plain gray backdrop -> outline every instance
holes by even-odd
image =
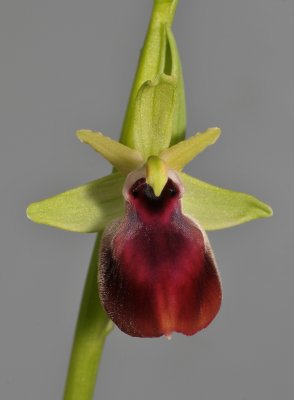
[[[187,93],[188,135],[211,126],[221,126],[223,133],[219,142],[194,160],[187,169],[189,173],[217,185],[254,194],[274,207],[274,218],[259,220],[234,228],[209,234],[221,272],[224,296],[221,312],[208,329],[193,337],[175,335],[171,341],[163,339],[134,339],[116,330],[109,336],[103,356],[96,394],[98,400],[292,400],[294,391],[294,294],[293,242],[294,60],[294,0],[180,0],[173,28],[182,58]],[[94,239],[93,235],[72,233],[34,224],[26,219],[25,210],[28,203],[63,191],[107,174],[111,168],[104,160],[76,139],[74,133],[77,128],[95,129],[118,138],[137,61],[151,10],[152,0],[0,0],[0,135],[1,212],[0,325],[0,398],[4,400],[61,400],[79,303]]]

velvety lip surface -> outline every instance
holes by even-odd
[[[180,191],[176,183],[169,179],[160,196],[156,198],[151,187],[146,183],[145,178],[140,178],[129,190],[129,200],[126,204],[126,212],[123,219],[111,225],[106,231],[102,241],[99,274],[99,288],[101,300],[107,312],[116,325],[124,332],[132,336],[147,337],[170,336],[172,332],[179,332],[187,335],[191,335],[204,328],[214,319],[220,307],[221,301],[221,287],[212,251],[208,240],[196,223],[183,214],[181,208]]]

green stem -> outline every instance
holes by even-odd
[[[97,283],[97,272],[98,256],[101,234],[98,234],[90,264],[82,299],[75,334],[70,361],[64,395],[64,400],[91,400],[93,397],[98,369],[106,336],[112,329],[112,324],[102,307],[99,301]]]

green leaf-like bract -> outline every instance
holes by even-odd
[[[171,125],[171,137],[167,147],[184,139],[186,128],[186,113],[184,83],[183,78],[181,64],[175,39],[171,30],[171,26],[178,0],[171,0],[169,1],[155,1],[152,16],[143,48],[141,52],[138,66],[131,93],[123,126],[120,142],[132,148],[136,148],[135,141],[140,140],[141,132],[137,125],[138,120],[135,115],[138,107],[138,95],[141,89],[146,85],[150,85],[150,82],[158,82],[159,77],[163,75],[171,77],[175,85],[174,97],[173,101],[174,105],[172,114],[169,115],[172,120]],[[148,155],[157,155],[158,151],[153,154]]]
[[[129,133],[133,141],[134,148],[140,152],[145,160],[152,155],[157,155],[163,150],[169,147],[171,140],[173,119],[175,104],[175,100],[176,80],[170,76],[163,74],[156,77],[155,81],[148,81],[143,84],[138,93],[135,104],[134,113],[134,123]]]

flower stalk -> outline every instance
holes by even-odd
[[[97,237],[92,256],[82,298],[72,349],[64,395],[64,400],[89,400],[93,398],[95,387],[97,374],[106,337],[112,330],[113,324],[100,304],[97,291],[97,272],[98,256],[101,234],[99,233]]]

